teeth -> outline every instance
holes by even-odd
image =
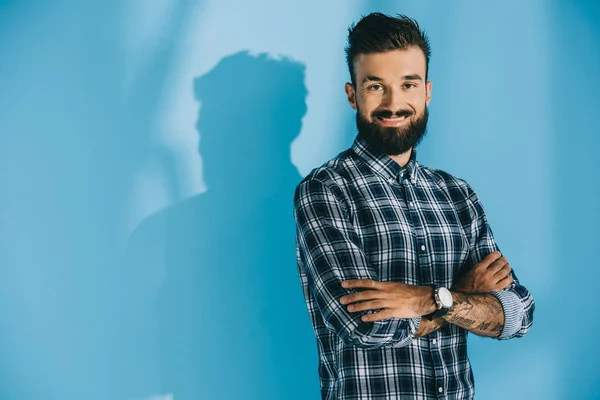
[[[392,121],[397,121],[402,120],[406,118],[405,116],[401,117],[397,117],[389,118],[384,118],[384,119]]]

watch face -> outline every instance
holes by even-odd
[[[450,308],[453,304],[453,300],[452,295],[448,289],[441,287],[440,289],[439,287],[438,295],[443,308]]]

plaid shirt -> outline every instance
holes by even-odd
[[[416,398],[471,399],[474,394],[473,374],[467,355],[467,331],[451,323],[426,337],[414,338],[421,318],[405,319],[393,318],[376,322],[362,322],[361,316],[372,311],[350,313],[339,301],[342,296],[357,291],[341,288],[341,282],[350,279],[367,279],[402,282],[407,284],[451,287],[464,270],[470,267],[498,248],[477,195],[466,182],[444,172],[427,168],[417,163],[415,150],[406,167],[401,167],[387,156],[374,152],[358,135],[352,147],[309,174],[297,187],[294,200],[297,231],[297,261],[305,299],[317,339],[322,399],[381,399]],[[501,302],[505,315],[505,325],[499,339],[524,336],[532,324],[534,300],[513,274],[515,282],[505,290],[493,293]]]

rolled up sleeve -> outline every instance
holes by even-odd
[[[496,339],[504,340],[524,336],[529,330],[533,322],[533,315],[535,307],[535,303],[533,297],[526,287],[521,285],[513,269],[511,273],[514,282],[503,290],[490,292],[499,300],[504,312],[504,327],[502,333]],[[500,251],[494,239],[492,231],[488,223],[486,215],[481,203],[473,190],[469,188],[469,193],[468,200],[471,217],[471,242],[470,264],[473,265],[480,262],[485,256],[495,251]]]
[[[344,205],[343,194],[336,185],[312,178],[299,184],[294,195],[294,213],[296,221],[297,239],[299,255],[299,267],[306,275],[311,292],[315,299],[326,326],[329,330],[336,333],[346,344],[367,348],[392,347],[401,347],[410,343],[419,326],[420,318],[404,319],[393,318],[374,322],[363,322],[360,317],[372,311],[350,313],[338,300],[343,296],[358,291],[354,289],[346,289],[341,286],[342,281],[350,279],[366,279],[379,280],[376,272],[369,264],[356,231],[350,221],[347,209]]]

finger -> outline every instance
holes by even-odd
[[[513,283],[513,279],[511,275],[508,275],[497,283],[495,291],[496,290],[502,290],[509,286],[509,285]]]
[[[366,322],[371,322],[383,320],[388,319],[393,317],[393,314],[391,310],[387,309],[386,309],[379,312],[371,314],[367,314],[362,316],[361,319]]]
[[[361,288],[374,289],[379,287],[381,283],[381,282],[376,281],[368,279],[358,279],[356,280],[348,280],[344,281],[341,283],[342,287],[347,288]]]
[[[381,291],[373,290],[364,291],[348,295],[342,296],[340,299],[341,304],[347,304],[354,303],[358,301],[363,301],[368,300],[379,299],[383,298],[383,294]]]
[[[498,272],[503,267],[508,264],[508,261],[506,257],[500,257],[500,258],[493,262],[487,269],[489,271],[494,274]]]
[[[507,264],[501,268],[496,272],[494,276],[499,280],[504,278],[509,275],[512,269],[509,264]]]
[[[494,251],[482,259],[477,265],[478,266],[487,268],[488,266],[501,257],[501,253],[498,251]]]
[[[369,310],[375,310],[385,308],[387,304],[384,300],[374,300],[370,301],[367,301],[362,303],[349,305],[347,308],[349,312],[355,312]]]

